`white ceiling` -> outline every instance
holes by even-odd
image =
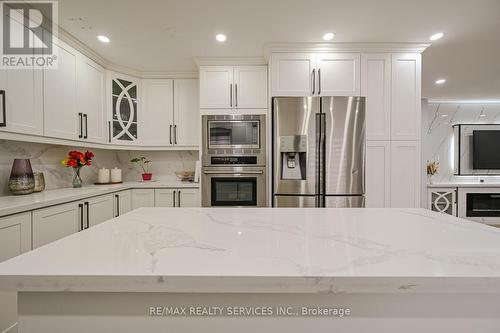
[[[474,99],[500,99],[500,0],[275,0],[63,0],[59,0],[60,24],[63,28],[111,62],[140,71],[196,71],[193,57],[218,56],[263,56],[263,44],[277,42],[321,42],[322,35],[329,30],[336,33],[335,42],[428,42],[428,37],[435,32],[444,31],[445,37],[432,45],[423,55],[423,96],[431,98]],[[95,39],[98,34],[105,34],[111,38],[111,44],[102,44]],[[228,38],[224,44],[217,43],[214,37],[217,32],[224,32]],[[436,86],[433,81],[442,77],[448,80],[443,86]]]

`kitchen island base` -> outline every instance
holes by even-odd
[[[413,294],[410,286],[405,286],[409,288],[393,294],[361,293],[290,294],[184,293],[138,293],[60,292],[19,292],[19,333],[65,333],[110,332],[131,333],[174,332],[178,333],[206,332],[237,333],[256,332],[359,332],[404,332],[408,333],[435,332],[498,332],[500,325],[500,314],[498,310],[500,294]]]

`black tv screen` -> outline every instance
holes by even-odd
[[[477,170],[496,169],[500,169],[500,130],[473,130],[473,169]]]

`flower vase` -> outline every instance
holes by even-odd
[[[80,176],[81,167],[74,167],[73,170],[74,174],[73,176],[73,180],[72,182],[73,188],[81,188],[82,186],[82,180]]]
[[[429,185],[433,185],[434,181],[434,175],[432,175],[428,174],[428,183]]]

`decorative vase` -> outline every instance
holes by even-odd
[[[31,164],[29,159],[15,159],[12,168],[9,180],[9,189],[12,194],[16,195],[29,194],[33,192],[35,186],[35,182],[32,169]]]
[[[80,176],[81,167],[73,167],[74,174],[73,176],[73,180],[72,182],[73,188],[81,188],[82,186],[82,180]]]
[[[434,176],[435,175],[432,175],[428,174],[428,183],[429,185],[433,185],[434,179],[433,180]]]
[[[34,172],[34,177],[35,183],[34,192],[41,192],[45,190],[45,180],[43,172]]]
[[[142,176],[143,181],[151,181],[152,177],[152,173],[143,173]]]

